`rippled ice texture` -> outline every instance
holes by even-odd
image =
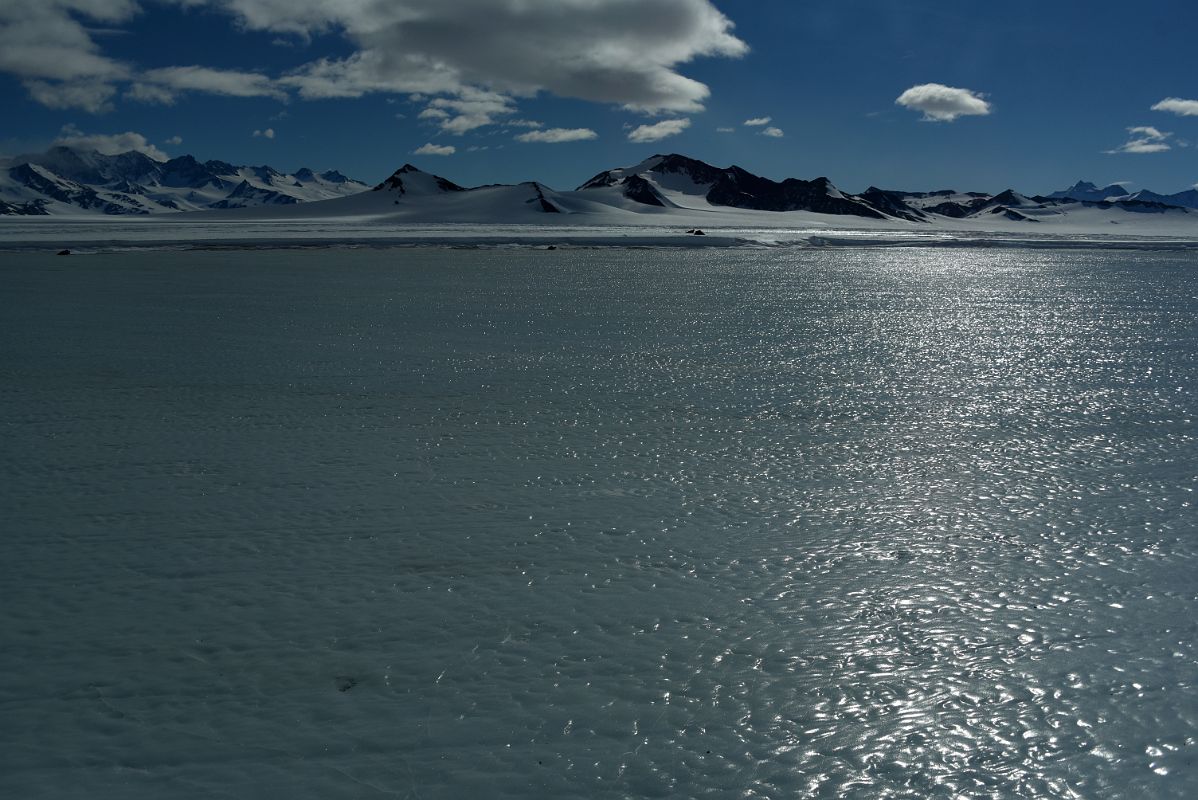
[[[13,798],[950,797],[1193,797],[1198,791],[1197,565],[1198,263],[1187,254],[877,250],[768,252],[564,251],[385,251],[149,253],[63,258],[5,256],[0,297],[0,523],[0,795]]]

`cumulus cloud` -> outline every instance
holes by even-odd
[[[785,135],[784,131],[780,128],[771,126],[766,128],[761,131],[761,135],[773,138],[783,138]]]
[[[85,151],[95,151],[105,155],[114,155],[132,151],[140,152],[157,161],[166,161],[170,157],[147,140],[142,134],[130,131],[114,134],[86,134],[73,124],[68,124],[62,128],[58,137],[52,143]],[[168,141],[168,143],[181,143],[181,139],[177,142]]]
[[[658,141],[681,133],[689,127],[692,122],[687,118],[664,120],[658,123],[642,125],[632,130],[628,135],[628,139],[635,143],[649,143]]]
[[[512,100],[506,96],[493,92],[468,88],[461,90],[455,98],[435,98],[421,114],[421,118],[439,120],[442,132],[458,135],[495,123],[498,118],[514,113],[516,109]]]
[[[335,30],[344,34],[357,49],[345,59],[322,59],[302,67],[283,79],[306,97],[353,97],[376,91],[454,96],[467,88],[485,88],[504,95],[529,96],[541,91],[648,112],[698,111],[710,93],[707,86],[678,72],[679,67],[701,56],[740,57],[749,48],[732,34],[733,24],[707,0],[656,0],[649,5],[640,0],[524,0],[499,4],[491,0],[363,0],[333,3],[317,0],[187,0],[228,11],[246,28],[306,36]]]
[[[1152,106],[1150,110],[1157,111],[1168,112],[1183,116],[1198,116],[1198,100],[1190,100],[1179,98],[1171,97],[1163,100]]]
[[[768,116],[748,119],[744,121],[743,125],[751,127],[764,126],[768,125],[772,121],[772,117]]]
[[[0,5],[0,71],[19,78],[35,101],[52,108],[78,108],[94,113],[111,110],[109,101],[116,92],[114,82],[127,79],[131,70],[127,65],[102,53],[86,23],[113,24],[129,20],[138,10],[135,0],[4,0]]]
[[[598,134],[593,130],[585,128],[570,129],[555,128],[543,130],[534,130],[515,136],[517,141],[526,142],[559,143],[592,140],[598,138]]]
[[[951,87],[935,83],[930,83],[912,87],[903,92],[896,100],[896,104],[922,112],[924,121],[939,122],[951,122],[962,116],[983,116],[991,114],[992,106],[980,93],[967,89]]]
[[[620,106],[645,113],[687,113],[701,110],[709,95],[708,86],[683,74],[684,67],[699,57],[742,57],[749,47],[734,35],[732,22],[708,0],[523,0],[499,3],[489,0],[160,0],[187,8],[204,8],[229,15],[237,28],[308,40],[320,34],[344,36],[351,52],[345,57],[315,59],[281,76],[198,65],[143,69],[105,54],[97,41],[96,26],[118,27],[139,12],[139,0],[1,0],[0,5],[0,71],[18,77],[37,101],[55,107],[105,111],[119,89],[130,100],[161,104],[174,103],[181,92],[201,92],[238,97],[351,98],[374,92],[412,95],[452,104],[432,106],[448,113],[441,121],[444,132],[461,133],[494,123],[514,111],[514,100],[542,93]]]
[[[175,135],[166,140],[165,139],[165,144],[176,146],[181,145],[183,141],[182,136]]]
[[[1163,132],[1151,126],[1136,126],[1128,128],[1129,140],[1117,148],[1105,152],[1109,154],[1146,154],[1164,152],[1173,149],[1169,141],[1173,134],[1169,132]]]
[[[456,147],[449,145],[444,146],[431,143],[428,143],[416,149],[412,154],[419,155],[449,156],[456,153]]]
[[[268,128],[264,130],[253,130],[253,136],[269,139],[274,139],[276,134],[273,128]]]

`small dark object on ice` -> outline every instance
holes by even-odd
[[[557,247],[554,245],[550,245],[545,249],[551,251],[557,250]]]
[[[700,236],[704,236],[706,235],[704,231],[700,229],[695,229],[692,231],[693,235]]]
[[[65,249],[58,252],[57,255],[61,256],[65,256],[70,255],[72,254],[70,250],[69,249]]]
[[[358,683],[357,679],[351,676],[335,676],[335,684],[338,691],[344,693],[355,687]]]

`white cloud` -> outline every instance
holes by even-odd
[[[425,155],[448,156],[452,155],[456,153],[456,147],[450,145],[444,146],[428,143],[416,149],[412,154],[419,155]]]
[[[505,120],[504,124],[511,127],[528,128],[541,128],[544,124],[538,121],[522,119],[516,119],[514,120]]]
[[[558,143],[592,140],[598,138],[598,134],[593,130],[585,128],[570,129],[555,128],[544,130],[534,130],[515,136],[516,141],[525,142]]]
[[[130,91],[130,95],[135,99],[171,103],[176,92],[191,91],[235,97],[270,97],[280,100],[286,100],[286,94],[271,78],[259,73],[217,69],[194,65],[154,69],[142,73]]]
[[[498,93],[470,88],[465,88],[458,92],[456,97],[448,98],[444,97],[433,99],[421,114],[420,118],[440,120],[441,130],[448,133],[460,135],[475,129],[496,123],[497,118],[514,113],[516,109],[511,99]]]
[[[181,145],[183,142],[182,136],[176,135],[165,140],[165,144],[176,146]]]
[[[103,55],[86,23],[114,24],[127,20],[139,10],[134,0],[3,0],[0,4],[0,73],[10,74],[20,79],[35,101],[52,108],[79,108],[92,113],[111,110],[110,98],[116,93],[114,82],[126,79],[130,73],[128,65]]]
[[[125,93],[125,98],[148,104],[171,105],[175,102],[175,93],[165,87],[146,83],[134,82]]]
[[[1198,100],[1190,100],[1171,97],[1163,100],[1152,106],[1151,110],[1155,111],[1170,112],[1182,116],[1198,116]]]
[[[773,138],[782,138],[786,135],[783,130],[779,128],[770,126],[761,131],[761,135]]]
[[[769,116],[753,118],[744,121],[743,125],[751,127],[764,126],[769,125],[773,118]]]
[[[306,36],[329,31],[342,32],[357,49],[344,60],[323,59],[303,66],[284,80],[307,97],[352,97],[374,91],[454,96],[466,88],[485,89],[508,96],[531,96],[539,91],[650,112],[698,112],[710,93],[707,86],[680,73],[678,67],[702,56],[740,57],[749,48],[732,33],[733,24],[708,0],[542,0],[497,3],[492,0],[362,0],[337,3],[315,0],[188,0],[232,13],[245,28]]]
[[[130,131],[114,134],[86,134],[74,125],[68,124],[61,129],[60,134],[54,141],[53,145],[60,145],[86,151],[95,151],[105,155],[114,155],[132,151],[140,152],[158,161],[167,161],[170,157],[147,140],[142,134]]]
[[[59,109],[77,108],[95,114],[103,113],[113,110],[113,106],[109,101],[117,90],[110,84],[99,82],[51,82],[36,80],[27,80],[23,84],[34,100],[48,108]]]
[[[1174,135],[1169,132],[1163,132],[1151,126],[1137,126],[1128,128],[1129,140],[1121,146],[1112,150],[1104,151],[1108,154],[1148,154],[1168,151],[1172,149],[1169,139]]]
[[[253,136],[269,139],[275,139],[276,134],[273,128],[268,128],[264,130],[253,130]]]
[[[922,112],[924,121],[941,122],[951,122],[962,116],[983,116],[991,114],[992,106],[980,93],[967,89],[951,87],[935,83],[930,83],[912,87],[903,92],[895,101],[898,105]]]
[[[632,130],[628,135],[628,139],[635,143],[649,143],[658,141],[681,133],[689,127],[692,122],[687,118],[664,120],[654,124],[641,125]]]
[[[462,133],[500,120],[514,111],[514,100],[543,92],[650,113],[687,113],[701,110],[710,93],[706,85],[681,73],[682,68],[700,57],[741,57],[749,49],[734,33],[732,22],[708,0],[523,0],[499,3],[490,0],[161,0],[184,8],[208,9],[230,15],[237,28],[294,37],[300,43],[322,34],[344,36],[352,52],[344,58],[318,58],[281,76],[217,68],[201,64],[143,69],[105,54],[98,37],[101,27],[117,28],[141,11],[141,0],[0,0],[0,72],[17,76],[37,101],[55,107],[105,111],[118,91],[135,101],[170,105],[183,92],[283,99],[290,92],[305,98],[357,97],[375,91],[443,100],[461,107],[446,107],[445,133]]]
[[[737,129],[730,127],[717,127],[715,132],[722,133],[734,133]]]

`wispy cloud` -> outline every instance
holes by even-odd
[[[127,94],[131,99],[168,104],[173,103],[180,92],[195,92],[245,98],[268,97],[280,100],[287,100],[286,92],[272,79],[261,73],[209,68],[197,65],[151,69],[140,75]]]
[[[1163,132],[1151,126],[1136,126],[1128,128],[1129,140],[1117,148],[1105,151],[1108,154],[1148,154],[1168,151],[1172,149],[1169,139],[1174,135],[1170,132]]]
[[[276,134],[273,128],[268,128],[263,130],[254,130],[252,135],[257,138],[257,137],[269,139],[274,139]]]
[[[772,121],[772,117],[768,116],[753,118],[745,120],[743,124],[745,126],[753,127],[760,126],[766,126]]]
[[[515,136],[516,141],[531,143],[559,143],[583,141],[597,139],[598,135],[595,131],[585,128],[570,129],[555,128],[544,130],[534,130]]]
[[[722,133],[733,133],[737,130],[732,127],[717,127],[715,132]]]
[[[930,83],[911,87],[903,92],[895,101],[897,105],[923,113],[923,120],[931,122],[951,122],[963,116],[984,116],[992,113],[992,106],[981,93],[968,89],[951,87],[936,83]]]
[[[183,142],[182,136],[176,135],[165,140],[165,144],[176,146],[181,145]]]
[[[1151,110],[1155,111],[1168,112],[1183,116],[1198,116],[1198,100],[1193,100],[1171,97],[1163,100],[1152,106]]]
[[[52,143],[86,151],[94,151],[107,155],[114,155],[131,151],[140,152],[158,161],[167,161],[170,157],[147,140],[144,135],[131,131],[114,134],[87,134],[71,123],[62,128],[58,137]],[[182,140],[175,137],[178,141],[168,140],[166,144],[179,144]]]
[[[449,145],[438,145],[431,143],[427,143],[413,151],[413,154],[418,155],[450,156],[456,153],[456,147]]]
[[[649,143],[659,141],[680,134],[690,126],[692,120],[688,118],[666,120],[653,124],[642,125],[632,130],[628,135],[629,141],[636,143]]]
[[[761,131],[761,135],[773,138],[783,138],[785,135],[784,131],[780,128],[771,126],[766,128]]]

